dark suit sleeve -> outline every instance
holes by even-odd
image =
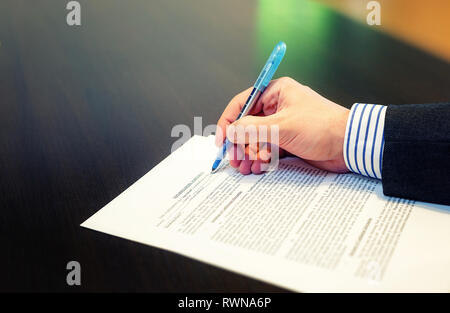
[[[384,195],[393,196],[435,203],[450,205],[450,103],[432,104],[391,105],[387,108],[385,120],[384,135],[385,142],[382,165],[382,180]]]

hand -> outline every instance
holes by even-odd
[[[279,141],[280,155],[292,154],[301,158],[315,167],[335,172],[348,172],[343,155],[343,146],[346,126],[349,110],[323,97],[314,91],[290,78],[284,77],[271,82],[247,116],[235,121],[250,93],[252,88],[247,89],[234,97],[228,105],[218,121],[216,135],[216,145],[220,146],[225,139],[225,134],[231,142],[245,144],[245,157],[238,158],[239,150],[235,144],[230,161],[230,165],[238,169],[242,174],[261,173],[261,159],[267,159],[267,155],[271,150],[260,151],[253,145],[248,145],[248,133],[244,141],[239,141],[236,134],[227,130],[231,124],[236,127],[247,127],[253,125],[258,132],[258,126],[266,126],[269,130],[271,125],[279,125]],[[264,153],[265,158],[259,157]]]

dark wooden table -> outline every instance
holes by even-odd
[[[349,106],[355,101],[378,103],[414,103],[450,100],[450,65],[389,37],[370,27],[358,24],[318,4],[303,1],[177,0],[81,0],[82,26],[71,27],[66,24],[66,0],[1,0],[0,5],[0,257],[0,291],[45,291],[284,291],[278,288],[168,252],[81,228],[79,224],[114,198],[169,154],[171,145],[177,138],[171,138],[171,128],[177,124],[187,124],[193,129],[194,116],[202,116],[204,125],[214,123],[231,97],[252,84],[272,47],[279,40],[287,41],[288,51],[277,75],[293,77],[340,104]],[[82,270],[82,286],[73,288],[66,284],[66,263],[72,260],[80,262]]]

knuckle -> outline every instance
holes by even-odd
[[[311,92],[312,90],[312,88],[310,86],[306,85],[302,85],[304,89],[305,92]]]
[[[279,79],[281,83],[282,82],[284,84],[285,84],[289,83],[293,81],[293,79],[287,76],[283,76],[285,77],[282,77]]]
[[[230,100],[229,104],[230,106],[236,103],[237,103],[239,96],[240,95],[236,95]]]

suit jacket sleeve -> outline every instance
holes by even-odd
[[[450,205],[450,103],[395,105],[388,106],[385,119],[384,136],[385,142],[382,165],[382,178],[383,190],[385,195]]]

